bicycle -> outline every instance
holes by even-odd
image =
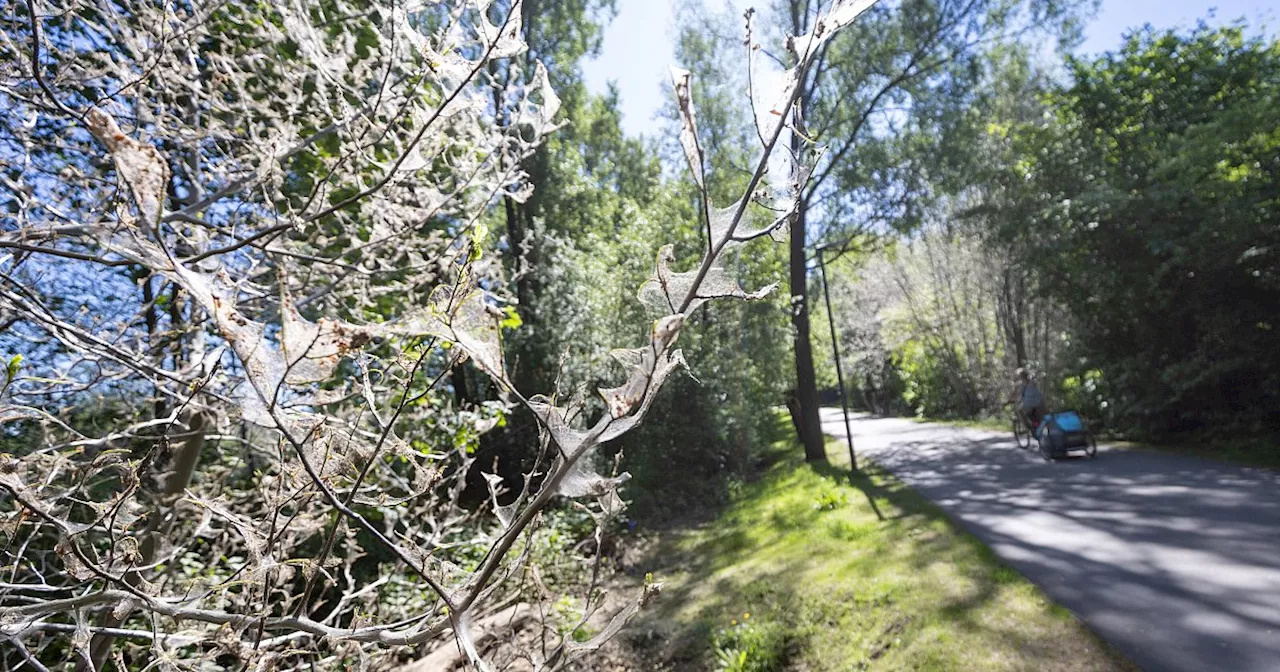
[[[1031,447],[1033,436],[1032,425],[1030,419],[1020,408],[1013,404],[1005,404],[1011,408],[1011,419],[1012,429],[1015,441],[1019,448],[1025,450]]]
[[[1023,450],[1031,448],[1034,443],[1042,457],[1047,461],[1066,456],[1069,451],[1082,450],[1086,456],[1092,459],[1097,456],[1097,444],[1096,439],[1083,419],[1074,411],[1045,413],[1038,427],[1032,424],[1031,420],[1019,407],[1012,403],[1005,404],[1011,408],[1011,425],[1016,444]]]

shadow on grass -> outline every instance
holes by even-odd
[[[835,465],[829,462],[808,464],[809,468],[822,477],[837,483],[845,484],[861,492],[879,521],[888,520],[877,503],[877,498],[893,502],[900,498],[896,490],[906,487],[894,480],[891,487],[883,487],[874,476],[884,477],[886,474],[876,466],[864,460],[862,469],[857,471]],[[903,502],[906,506],[898,506],[900,513],[896,517],[903,515],[913,515],[922,512],[911,509],[910,502]]]
[[[804,669],[1010,669],[996,660],[1022,660],[1026,669],[1125,669],[1062,610],[1046,606],[1039,593],[932,503],[872,463],[856,474],[835,464],[804,464],[795,442],[780,441],[765,452],[769,467],[711,522],[697,529],[664,535],[644,560],[645,568],[667,584],[658,608],[642,617],[631,631],[646,639],[653,666],[678,671],[709,668],[711,633],[746,615],[784,627],[793,656],[803,658]],[[832,509],[822,509],[813,500],[832,492]],[[1004,617],[1004,608],[1014,609],[1020,617]],[[1084,659],[1082,666],[1068,661],[1071,656]]]
[[[718,518],[733,502],[735,491],[757,481],[779,463],[790,459],[789,450],[794,445],[792,425],[786,411],[778,411],[756,431],[757,444],[738,446],[731,450],[713,441],[708,442],[696,436],[684,436],[675,442],[680,448],[664,445],[655,452],[659,457],[640,457],[623,462],[632,477],[623,489],[623,498],[629,501],[628,514],[641,528],[661,532],[700,527]],[[654,453],[653,442],[642,436],[643,450],[630,451],[638,455]],[[690,451],[689,445],[699,446]]]

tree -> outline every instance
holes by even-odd
[[[985,48],[1027,34],[1054,34],[1070,38],[1078,8],[1092,3],[1047,1],[979,0],[964,2],[908,0],[898,3],[860,3],[867,15],[839,38],[824,42],[799,90],[805,136],[820,141],[827,149],[815,162],[813,175],[798,203],[789,238],[790,319],[792,323],[795,372],[795,401],[792,405],[793,418],[809,460],[825,460],[819,417],[808,299],[810,240],[838,243],[858,239],[862,233],[912,228],[923,199],[928,199],[928,145],[940,135],[938,128],[972,100]],[[810,34],[821,4],[807,0],[788,0],[776,3],[765,17],[765,30],[781,36]],[[731,49],[727,31],[720,31],[719,44],[706,52],[725,53]],[[784,66],[793,62],[793,54],[771,53],[775,62]]]
[[[1017,275],[1019,262],[999,246],[989,245],[979,229],[949,210],[930,212],[919,230],[910,237],[865,255],[857,269],[842,276],[844,286],[837,294],[837,322],[846,338],[845,351],[855,353],[855,367],[872,396],[890,390],[890,398],[877,397],[873,409],[899,400],[912,413],[931,418],[971,418],[996,416],[1002,409],[1015,367],[1030,365],[1048,379],[1059,365],[1064,312],[1046,300],[1020,296],[1010,278]]]
[[[948,115],[925,152],[931,205],[921,209],[921,226],[881,253],[872,254],[863,275],[874,286],[858,292],[858,301],[880,305],[870,325],[850,324],[845,329],[876,335],[864,349],[888,348],[904,386],[904,400],[913,412],[930,417],[975,417],[999,414],[1014,368],[1030,367],[1048,388],[1058,388],[1065,378],[1063,336],[1072,333],[1070,317],[1052,298],[1040,295],[1035,261],[1020,244],[992,233],[998,229],[1026,227],[1039,198],[1036,185],[1006,178],[1007,167],[1021,158],[1013,149],[1008,129],[1042,117],[1046,110],[1042,99],[1049,79],[1031,63],[1031,46],[1012,42],[988,49],[982,59],[982,78],[971,104]],[[878,291],[885,295],[879,299],[868,294]]]
[[[1012,131],[1016,160],[1010,164],[1005,183],[1029,183],[1041,197],[1022,201],[1020,211],[1031,213],[1022,227],[1012,220],[1002,229],[1005,239],[1022,246],[1039,271],[1044,295],[1067,306],[1076,321],[1075,342],[1084,367],[1099,370],[1129,428],[1158,433],[1233,425],[1252,431],[1274,421],[1280,381],[1274,326],[1277,319],[1276,249],[1277,105],[1280,43],[1246,38],[1241,28],[1213,30],[1202,27],[1187,35],[1139,31],[1118,51],[1091,61],[1071,60],[1071,82],[1050,96],[1052,116],[1023,124]]]
[[[548,223],[561,230],[573,230],[578,221],[564,221],[557,206],[570,199],[566,185],[589,179],[608,181],[606,170],[579,172],[585,166],[573,165],[570,153],[580,149],[584,140],[591,140],[600,101],[593,100],[583,84],[580,69],[581,59],[599,52],[604,16],[615,8],[612,0],[575,0],[568,2],[525,2],[521,4],[525,37],[529,47],[523,58],[528,62],[517,69],[503,68],[499,76],[509,81],[529,71],[528,63],[547,63],[549,78],[564,103],[556,119],[563,125],[558,135],[522,161],[522,167],[536,188],[528,199],[504,198],[502,216],[506,237],[508,273],[515,288],[516,307],[524,328],[516,334],[512,344],[518,357],[515,375],[520,382],[535,387],[545,387],[554,381],[557,352],[554,323],[546,322],[540,299],[544,292],[542,263],[544,232],[538,229]],[[606,164],[611,156],[635,148],[619,138],[614,146],[592,145],[592,161]]]
[[[762,177],[791,116],[779,115],[765,130],[752,176],[733,205],[717,210],[702,192],[707,236],[692,271],[675,271],[672,248],[664,247],[638,297],[655,316],[639,348],[615,352],[625,371],[622,384],[599,390],[604,409],[591,422],[585,408],[521,390],[507,373],[496,267],[482,243],[492,204],[530,196],[522,165],[552,127],[559,102],[545,69],[535,62],[530,77],[512,63],[523,53],[518,2],[495,16],[490,2],[460,2],[408,11],[396,3],[354,6],[337,0],[311,4],[76,4],[51,15],[30,4],[5,16],[0,66],[5,190],[0,246],[0,311],[30,346],[6,335],[4,344],[28,356],[9,359],[0,418],[37,440],[5,459],[0,475],[3,551],[12,579],[0,594],[6,660],[101,667],[118,639],[137,641],[124,664],[200,657],[208,648],[248,666],[394,657],[396,647],[423,645],[446,651],[448,632],[475,666],[490,669],[475,642],[510,600],[533,599],[518,590],[544,513],[554,500],[578,499],[601,527],[622,508],[615,490],[627,475],[596,472],[593,455],[638,426],[683,355],[673,345],[699,307],[716,298],[754,299],[726,271],[726,255],[784,223],[800,182],[769,193]],[[476,512],[459,502],[480,434],[502,420],[510,403],[526,408],[542,427],[541,451],[518,487],[488,473],[489,506]],[[553,669],[611,638],[657,589],[650,584],[587,643],[551,631],[537,651],[516,651]],[[441,384],[464,358],[490,379],[507,402],[457,407]],[[839,3],[822,33],[801,50],[796,70],[772,96],[775,109],[791,110],[818,45],[854,17]],[[676,89],[688,138],[697,133],[687,77],[678,77]],[[756,193],[780,214],[757,228],[751,199]],[[696,185],[705,185],[700,148],[685,143]],[[507,61],[511,78],[488,78],[493,61]],[[600,607],[598,593],[589,589],[582,619]]]

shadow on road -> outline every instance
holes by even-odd
[[[858,420],[853,430],[861,452],[941,506],[1003,558],[1148,670],[1280,670],[1280,474],[1195,458],[1134,451],[1104,450],[1097,459],[1075,458],[1047,464],[1034,453],[1017,449],[1009,435],[894,420]],[[828,423],[828,432],[843,435],[842,424]]]

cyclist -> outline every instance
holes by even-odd
[[[1045,406],[1044,397],[1028,370],[1024,368],[1017,368],[1017,380],[1008,401],[1017,405],[1018,411],[1029,421],[1031,430],[1034,435],[1045,413]]]

